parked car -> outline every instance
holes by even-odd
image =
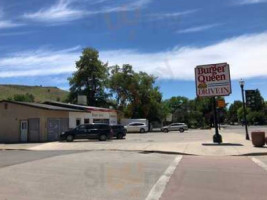
[[[133,122],[131,123],[126,126],[125,127],[128,133],[129,132],[138,132],[143,133],[148,132],[148,126],[144,123],[137,122]]]
[[[176,131],[185,132],[183,131],[188,130],[188,126],[184,123],[173,123],[167,126],[162,127],[161,129],[163,132]]]
[[[118,139],[123,139],[126,135],[126,133],[127,131],[123,125],[111,125],[111,127],[113,131],[113,137],[116,137]]]
[[[113,138],[113,131],[111,127],[107,124],[82,124],[84,125],[79,125],[79,126],[71,130],[64,132],[60,135],[60,139],[62,140],[66,140],[67,142],[71,142],[76,139],[98,139],[101,141],[105,141]]]

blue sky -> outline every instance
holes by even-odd
[[[191,98],[195,98],[194,69],[196,65],[221,62],[229,62],[231,70],[233,93],[227,100],[231,101],[241,98],[238,81],[241,77],[246,80],[246,89],[260,89],[263,96],[267,99],[267,39],[267,0],[130,0],[26,0],[22,1],[14,0],[0,0],[0,84],[14,84],[56,86],[68,90],[68,83],[67,79],[75,69],[75,61],[79,59],[82,49],[86,47],[93,47],[99,50],[102,61],[107,62],[111,65],[118,64],[132,64],[137,71],[145,71],[158,77],[157,85],[161,88],[164,98],[181,95]]]

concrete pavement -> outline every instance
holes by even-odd
[[[217,156],[227,156],[250,155],[263,155],[267,154],[267,147],[261,148],[255,148],[250,141],[246,141],[243,134],[222,132],[224,144],[222,145],[214,145],[212,142],[213,130],[198,130],[196,131],[190,131],[182,134],[175,132],[165,133],[167,134],[159,133],[150,133],[142,135],[140,134],[128,134],[126,140],[115,140],[107,142],[89,141],[77,141],[72,143],[62,142],[47,143],[45,144],[28,148],[30,150],[105,150],[128,151],[138,151],[172,153],[188,155]]]
[[[55,142],[39,144],[0,144],[0,149],[20,149],[46,151],[44,150],[53,151],[61,150],[76,151],[92,151],[103,150],[110,151],[108,150],[119,151],[135,151],[156,152],[171,153],[189,155],[216,156],[227,156],[250,155],[267,155],[267,145],[263,148],[255,148],[250,141],[245,140],[244,129],[236,127],[235,129],[231,129],[227,128],[221,131],[223,138],[224,145],[214,145],[212,142],[213,130],[190,130],[184,133],[172,132],[164,133],[132,134],[128,134],[126,140],[116,140],[104,142],[100,142],[96,140],[78,140],[71,143],[63,142]]]

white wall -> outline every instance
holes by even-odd
[[[117,125],[118,121],[117,116],[117,112],[110,112],[109,114],[110,124],[113,125]]]
[[[90,122],[88,123],[93,123],[93,119],[109,119],[110,123],[110,124],[115,125],[117,124],[117,113],[115,112],[107,112],[95,111],[90,112],[92,113],[78,112],[70,112],[69,115],[69,127],[71,128],[75,128],[76,126],[76,119],[81,119],[81,124],[85,123],[84,122],[84,119],[90,119]]]
[[[70,112],[69,115],[69,127],[71,128],[75,128],[76,126],[76,119],[81,119],[81,124],[85,123],[84,122],[84,119],[90,119],[90,120],[89,124],[90,123],[94,122],[92,120],[92,114],[88,112],[89,113],[81,112]]]

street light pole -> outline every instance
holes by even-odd
[[[249,134],[248,131],[247,119],[246,114],[247,116],[246,109],[244,94],[244,87],[245,81],[241,79],[239,83],[240,83],[241,90],[242,96],[243,110],[243,114],[245,126],[246,134],[246,140],[250,140]]]

